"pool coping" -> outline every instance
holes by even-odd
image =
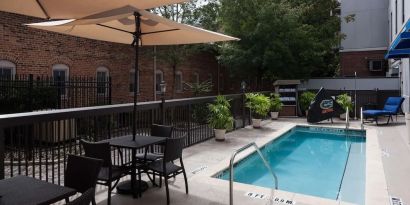
[[[390,203],[384,171],[381,156],[381,150],[379,144],[377,132],[376,128],[366,128],[366,168],[365,201],[365,205],[389,205]],[[282,198],[295,201],[297,203],[317,205],[324,204],[331,204],[338,205],[343,204],[347,205],[351,203],[307,195],[279,190],[274,190],[267,188],[246,184],[234,182],[234,191],[245,194],[250,191],[266,195],[266,200],[276,197]],[[229,164],[230,156],[229,156],[214,166],[210,167],[204,171],[192,177],[192,180],[196,180],[204,182],[210,185],[219,186],[229,186],[229,181],[220,179],[214,178],[215,175],[228,168]],[[330,125],[316,124],[314,125],[305,123],[289,123],[289,124],[280,129],[270,134],[266,137],[255,140],[256,144],[261,147],[276,139],[297,126],[319,127],[330,128],[344,128],[344,125]],[[238,154],[235,159],[236,163],[256,151],[253,149],[248,149]],[[349,129],[360,131],[360,127],[353,126]]]

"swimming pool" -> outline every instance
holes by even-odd
[[[359,131],[332,128],[312,127],[296,126],[285,134],[265,145],[261,150],[263,154],[278,177],[279,189],[287,191],[331,199],[344,201],[357,204],[364,204],[365,196],[365,131]],[[253,153],[235,164],[234,175],[234,181],[242,183],[271,188],[274,188],[273,179],[257,153]],[[225,170],[216,175],[217,178],[229,180],[229,170]]]

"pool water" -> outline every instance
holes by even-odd
[[[279,185],[279,189],[282,190],[331,199],[344,201],[357,204],[364,204],[365,194],[365,132],[341,129],[297,126],[282,136],[264,146],[261,150],[270,165],[278,178]],[[274,188],[273,178],[265,166],[257,153],[254,153],[235,164],[234,173],[234,181],[242,183],[271,188]],[[225,170],[215,177],[227,180],[229,180],[229,171]]]

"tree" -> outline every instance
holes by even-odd
[[[316,15],[314,11],[319,10],[320,3],[311,3],[315,0],[221,0],[220,18],[223,30],[229,34],[241,39],[242,41],[222,44],[220,59],[222,63],[227,66],[240,77],[257,77],[259,83],[264,78],[273,80],[280,78],[308,78],[319,73],[325,73],[325,75],[332,75],[338,62],[334,52],[338,44],[340,25],[340,20],[339,16],[331,17],[330,11],[336,10],[336,0],[320,0],[320,2],[332,2],[320,8],[326,10]]]

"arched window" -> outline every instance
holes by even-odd
[[[156,70],[155,73],[155,89],[157,93],[160,93],[161,91],[160,83],[161,85],[161,83],[164,79],[163,72],[160,70]]]
[[[175,74],[175,90],[179,92],[182,92],[183,90],[183,85],[182,72],[178,71]]]
[[[108,93],[109,83],[109,72],[108,68],[101,66],[97,68],[96,72],[97,90],[97,94],[102,95],[104,95]]]
[[[15,64],[9,61],[5,60],[0,60],[0,78],[3,79],[14,79],[14,77],[16,73],[16,68]]]
[[[134,94],[135,88],[138,93],[140,88],[139,81],[140,83],[139,76],[139,70],[137,73],[137,83],[135,83],[135,69],[131,69],[130,71],[129,80],[129,92]]]
[[[200,82],[199,74],[196,72],[194,72],[193,75],[193,80],[192,78],[193,82],[193,83],[197,84],[201,83]]]
[[[52,73],[54,81],[56,85],[59,89],[58,90],[61,96],[65,96],[66,94],[66,81],[68,81],[69,77],[69,68],[67,65],[63,64],[56,64],[52,66]]]

